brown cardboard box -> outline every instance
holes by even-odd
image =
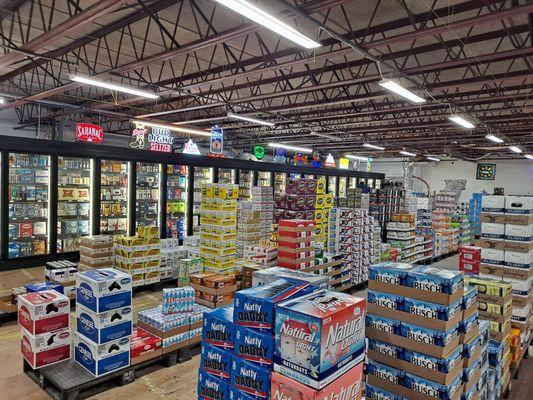
[[[480,239],[475,241],[475,245],[479,247],[493,249],[505,250],[505,242],[502,240],[484,239]]]
[[[479,318],[483,320],[491,321],[501,323],[505,323],[505,322],[510,320],[512,315],[512,308],[510,308],[504,313],[506,314],[497,314],[479,310]]]
[[[473,338],[479,335],[479,324],[473,328],[469,330],[466,334],[460,333],[459,335],[460,339],[460,343],[466,343],[470,341]]]
[[[505,217],[505,223],[510,224],[518,225],[522,225],[524,226],[533,224],[533,214],[506,214]]]
[[[464,368],[470,367],[475,361],[477,361],[482,354],[482,350],[481,346],[478,346],[477,348],[470,358],[463,358],[463,364]],[[467,343],[473,340],[475,340],[475,336],[468,341],[462,343]]]
[[[533,294],[530,293],[528,296],[523,296],[513,295],[512,305],[516,307],[524,307],[528,305],[533,303]]]
[[[481,374],[480,368],[480,364],[479,363],[473,374],[471,379],[467,382],[465,382],[463,383],[464,389],[465,392],[469,391],[473,386],[477,384],[480,378]]]
[[[450,353],[456,349],[460,342],[459,335],[446,346],[444,347],[423,343],[397,335],[372,328],[367,326],[366,328],[366,337],[392,344],[411,350],[439,358],[446,358]]]
[[[451,319],[447,321],[436,319],[432,319],[417,315],[412,314],[405,312],[384,307],[374,304],[369,303],[367,306],[367,313],[374,314],[379,316],[417,325],[431,329],[445,331],[460,323],[459,322],[463,319],[461,311]]]
[[[510,302],[512,302],[512,292],[510,291],[506,293],[504,297],[500,297],[498,296],[485,294],[478,291],[478,300],[483,302],[487,302],[497,304],[502,306]]]
[[[482,222],[491,223],[496,223],[505,224],[506,222],[506,215],[504,214],[481,213],[481,220]]]
[[[427,396],[420,393],[394,383],[384,380],[380,379],[373,375],[367,375],[367,383],[374,386],[381,388],[385,390],[407,398],[413,400],[439,400],[436,398]],[[459,400],[463,392],[463,386],[460,386],[456,392],[451,398],[450,400]]]
[[[196,290],[194,291],[206,293],[212,295],[218,296],[219,295],[224,295],[232,293],[236,291],[237,289],[237,285],[235,284],[229,286],[225,286],[219,289],[196,284],[194,283],[189,283],[189,287],[190,286]]]
[[[477,311],[478,311],[478,303],[477,301],[471,305],[468,309],[464,310],[463,309],[462,318],[463,320],[467,319],[469,317]]]
[[[223,307],[227,305],[233,304],[233,299],[228,300],[224,302],[216,302],[218,303],[210,302],[200,298],[196,298],[195,301],[197,303],[213,309]]]
[[[505,241],[505,250],[508,250],[520,252],[528,252],[532,250],[533,250],[533,241],[526,242],[514,241]]]
[[[173,336],[186,332],[190,330],[190,325],[188,324],[170,331],[165,332],[161,331],[150,325],[146,324],[142,322],[138,322],[137,321],[136,326],[158,337],[163,339],[172,337]]]
[[[462,298],[463,292],[463,285],[460,285],[455,293],[451,295],[417,289],[409,287],[391,284],[373,280],[368,280],[368,289],[416,299],[445,305],[449,305]]]
[[[421,377],[444,385],[448,385],[456,378],[458,374],[462,374],[463,362],[458,362],[451,372],[447,374],[438,371],[430,370],[422,366],[417,365],[395,358],[386,355],[369,349],[367,353],[368,358],[385,365],[387,365],[403,371],[411,373]]]
[[[499,265],[484,264],[480,264],[480,272],[486,274],[495,275],[500,276],[506,278],[512,278],[517,279],[524,280],[528,279],[533,276],[533,268],[528,269],[516,268]]]

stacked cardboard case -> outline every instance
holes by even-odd
[[[115,269],[108,268],[88,271],[78,273],[76,281],[77,292],[76,313],[77,329],[74,346],[75,358],[76,362],[95,376],[101,376],[130,365],[130,336],[132,332],[132,278],[128,275]]]
[[[260,223],[260,211],[255,209],[253,202],[247,201],[241,201],[238,203],[237,218],[237,249],[236,256],[243,259],[245,247],[255,245],[260,242],[266,232]],[[270,230],[270,222],[268,225]]]
[[[368,312],[366,320],[366,329],[368,341],[367,388],[367,398],[459,399],[463,397],[473,399],[481,378],[482,354],[480,349],[476,294],[474,287],[465,288],[462,272],[440,270],[422,266],[388,262],[372,266],[369,273]],[[465,353],[466,348],[471,350]]]
[[[237,184],[202,184],[202,196],[200,208],[200,256],[203,260],[205,270],[207,271],[225,274],[233,274],[235,269],[237,224],[237,201],[239,192]]]
[[[512,287],[512,307],[511,324],[513,328],[520,330],[523,338],[530,337],[532,328],[533,298],[532,290],[533,280],[533,196],[482,196],[482,229],[481,238],[476,244],[481,247],[480,276],[489,277],[510,283]]]
[[[268,241],[270,240],[271,227],[274,219],[274,203],[273,188],[268,186],[253,186],[251,190],[252,201],[253,207],[253,211],[259,212],[260,236],[261,240]]]
[[[292,219],[288,220],[280,220],[278,223],[278,266],[296,270],[308,268],[313,266],[315,253],[315,249],[314,245],[315,239],[315,225],[314,221],[302,219]]]
[[[112,268],[114,265],[113,238],[108,235],[94,235],[96,236],[82,237],[80,240],[80,246],[79,250],[80,254],[80,260],[78,266],[79,270],[81,271],[100,268]]]

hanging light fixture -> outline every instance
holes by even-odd
[[[386,149],[385,148],[380,146],[368,143],[364,143],[363,146],[364,147],[382,151]]]
[[[255,124],[273,127],[275,126],[275,123],[274,123],[267,121],[246,116],[232,113],[227,113],[227,117],[234,119],[236,119],[246,121]]]
[[[475,128],[475,125],[469,121],[462,117],[458,115],[452,114],[452,115],[448,117],[448,119],[461,126],[468,129],[472,129]]]
[[[149,92],[125,86],[103,81],[97,80],[90,78],[79,76],[75,76],[70,79],[76,82],[107,89],[115,91],[129,94],[141,97],[152,99],[158,99],[160,96],[156,94]]]
[[[405,88],[398,83],[389,79],[382,79],[379,83],[379,85],[388,90],[395,93],[408,100],[414,103],[422,103],[426,102],[426,100]]]
[[[274,148],[283,148],[287,150],[290,150],[298,152],[307,153],[311,153],[313,150],[309,148],[294,146],[278,143],[268,143],[268,146]]]

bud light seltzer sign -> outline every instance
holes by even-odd
[[[93,143],[102,143],[104,135],[103,128],[97,125],[88,123],[76,123],[76,140],[83,141]]]
[[[152,151],[165,152],[172,153],[173,136],[171,134],[170,130],[166,129],[167,128],[152,127],[148,136],[148,148]]]
[[[210,149],[211,153],[216,154],[222,154],[223,150],[223,142],[224,138],[223,129],[215,125],[215,126],[211,128],[211,134]]]

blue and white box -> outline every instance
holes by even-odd
[[[371,375],[376,377],[376,378],[402,386],[405,386],[405,381],[406,373],[400,370],[377,362],[371,359],[369,359],[366,365],[366,374],[367,376]]]
[[[234,331],[235,329],[233,319],[234,311],[233,306],[229,306],[220,308],[204,313],[202,336],[202,342],[212,345],[229,349],[234,348],[235,335]]]
[[[76,333],[74,342],[75,354],[75,361],[96,377],[108,374],[122,368],[129,366],[130,362],[130,338],[126,337],[109,342],[104,344],[98,345]]]
[[[167,315],[163,314],[162,306],[157,306],[152,308],[140,311],[137,316],[137,320],[164,333],[175,331],[177,333],[181,330],[189,329],[188,328],[190,324],[191,314],[190,313],[178,314],[171,314]]]
[[[379,306],[393,310],[404,311],[402,306],[403,304],[404,298],[400,296],[395,295],[381,292],[377,291],[369,290],[367,296],[368,304],[374,304]]]
[[[106,268],[80,272],[76,276],[77,298],[77,303],[94,312],[98,313],[125,307],[131,306],[132,302],[132,281],[130,276],[122,272],[112,268]]]
[[[408,350],[402,353],[404,361],[417,366],[425,368],[431,371],[436,371],[445,374],[452,372],[455,367],[462,361],[462,347],[460,346],[445,358],[440,358],[434,357],[417,352]]]
[[[462,301],[462,308],[463,310],[467,310],[477,302],[477,295],[478,291],[477,286],[473,285],[468,285],[464,287],[464,291]]]
[[[54,290],[62,294],[64,294],[64,290],[62,285],[48,281],[45,281],[45,282],[33,284],[29,284],[24,286],[28,292],[38,292],[48,290]]]
[[[200,369],[198,376],[198,384],[197,389],[198,399],[203,400],[224,400],[228,399],[229,393],[229,387],[228,383],[223,380]]]
[[[471,315],[459,323],[459,333],[466,334],[478,325],[478,312],[476,311]]]
[[[234,324],[244,326],[250,328],[267,330],[272,331],[275,320],[275,305],[281,302],[292,298],[302,296],[314,292],[317,288],[306,283],[295,284],[285,279],[281,279],[272,283],[239,291],[235,293],[234,309]]]
[[[450,305],[444,305],[408,298],[404,298],[402,302],[403,306],[401,311],[426,318],[444,321],[449,321],[462,312],[462,299],[460,299]]]
[[[257,400],[258,398],[241,391],[242,390],[238,389],[231,385],[229,385],[229,400]]]
[[[224,380],[229,381],[231,373],[231,366],[232,352],[223,348],[209,345],[210,344],[203,343],[201,353],[201,368],[208,373]]]
[[[374,265],[369,268],[369,280],[373,280],[389,284],[396,285],[407,286],[407,278],[408,272],[413,270],[415,267],[410,264],[394,262],[383,262],[379,264]]]
[[[256,329],[252,329],[240,326],[236,326],[235,331],[235,336],[234,353],[238,356],[248,361],[266,365],[272,365],[274,352],[274,337],[268,332],[264,332]]]
[[[132,307],[125,307],[97,314],[78,304],[76,308],[77,328],[78,334],[82,335],[96,344],[103,344],[132,334],[133,327],[132,318]]]
[[[404,360],[405,358],[404,354],[407,350],[401,347],[391,344],[372,339],[367,339],[368,350],[370,350],[389,357],[401,360]]]
[[[371,314],[366,314],[366,327],[372,328],[386,333],[398,335],[402,335],[401,325],[403,324],[399,321],[387,318],[378,316]]]
[[[406,338],[422,343],[441,347],[445,347],[455,339],[458,335],[458,325],[455,326],[446,331],[440,331],[426,328],[411,324],[401,322],[401,335]]]
[[[259,286],[269,284],[280,279],[284,279],[296,284],[306,283],[315,286],[319,289],[328,289],[330,277],[328,276],[323,276],[311,273],[279,267],[270,267],[272,268],[261,269],[253,272],[252,277],[252,286]]]
[[[271,369],[242,359],[234,355],[232,359],[231,378],[231,385],[243,392],[258,398],[267,399],[270,393],[271,373]]]
[[[380,388],[370,385],[367,383],[365,387],[365,399],[374,400],[408,400],[408,398],[401,396],[395,394],[384,390]]]
[[[452,400],[458,390],[460,390],[462,386],[462,375],[458,374],[456,378],[448,385],[443,385],[420,377],[406,372],[405,377],[405,387],[429,397],[442,400]]]
[[[426,291],[451,295],[462,289],[463,279],[463,273],[459,271],[444,270],[427,266],[419,266],[409,272],[407,278],[407,286],[417,289]]]

